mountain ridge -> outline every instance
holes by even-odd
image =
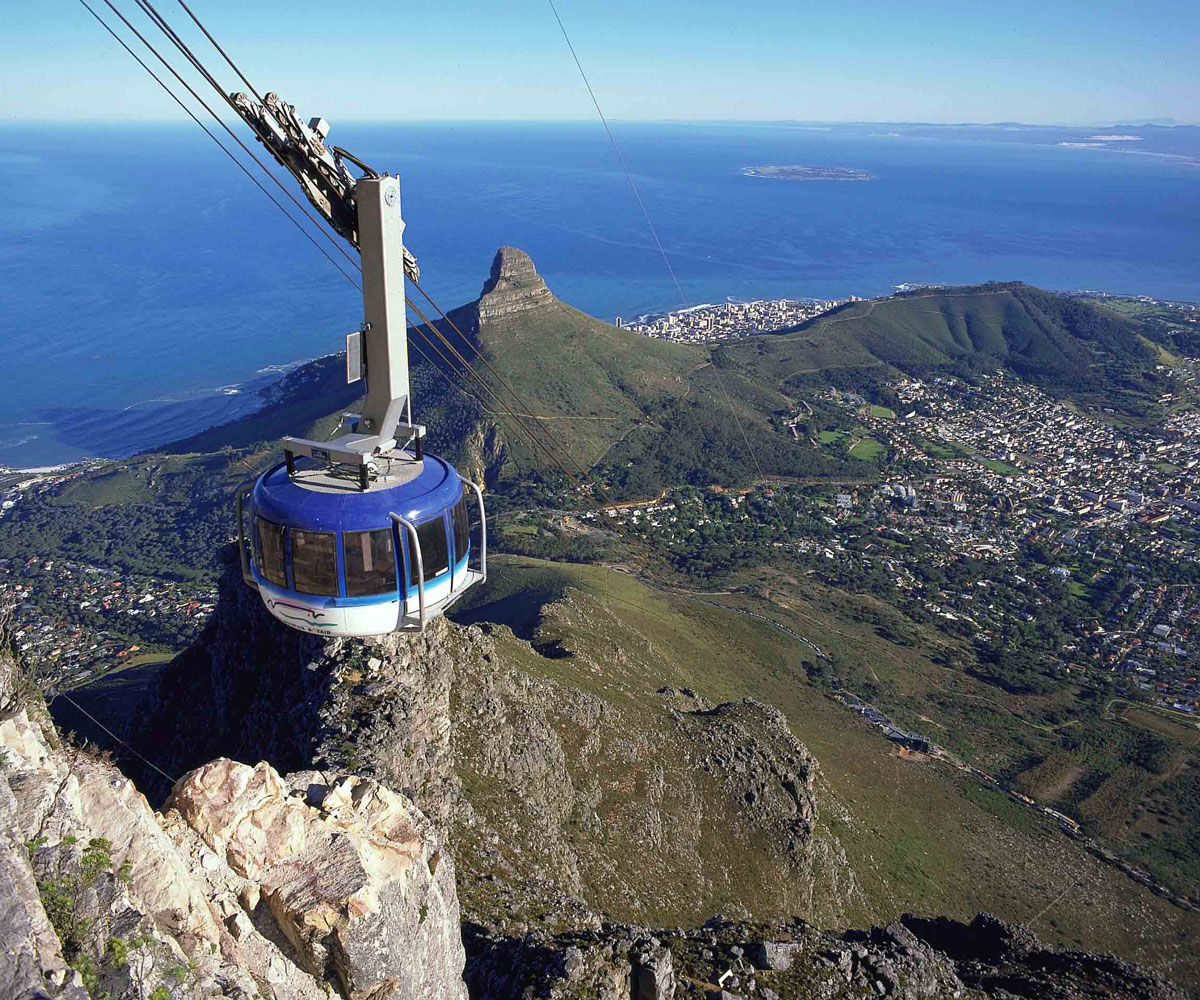
[[[1109,314],[1084,301],[1012,282],[906,292],[885,298],[851,302],[797,327],[704,346],[657,341],[597,320],[560,301],[545,284],[528,253],[505,246],[498,251],[479,297],[410,334],[410,357],[416,409],[430,429],[430,445],[482,472],[505,466],[550,471],[544,449],[531,446],[517,423],[534,423],[551,432],[554,450],[578,471],[610,459],[615,467],[642,451],[667,475],[674,456],[690,454],[698,437],[723,466],[710,482],[748,477],[752,469],[779,475],[824,475],[848,470],[786,442],[771,427],[770,416],[792,405],[806,378],[830,371],[871,370],[917,375],[939,371],[966,376],[1004,367],[1052,392],[1092,406],[1104,402],[1143,417],[1161,385],[1154,371],[1158,353],[1135,322]],[[289,376],[274,403],[253,415],[156,450],[174,453],[209,449],[219,442],[246,445],[266,440],[268,430],[289,433],[287,421],[309,421],[309,433],[326,432],[336,413],[354,405],[357,393],[339,383],[336,357],[311,363]],[[704,479],[698,455],[674,473]],[[753,433],[754,455],[736,426],[740,422]],[[469,378],[460,358],[472,364],[484,385]],[[477,443],[488,437],[496,442],[489,452]]]

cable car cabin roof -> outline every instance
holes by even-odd
[[[285,463],[279,463],[258,478],[253,491],[253,508],[258,515],[276,523],[300,529],[318,531],[358,531],[390,526],[390,514],[394,512],[415,523],[419,523],[453,506],[461,496],[463,487],[456,470],[441,458],[425,453],[423,460],[392,464],[395,475],[377,478],[365,492],[359,489],[356,480],[341,478],[305,459],[298,459],[296,478],[289,478]]]

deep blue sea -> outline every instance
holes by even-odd
[[[289,364],[338,350],[361,316],[357,293],[195,126],[9,126],[0,127],[0,341],[5,361],[0,390],[0,464],[35,466],[95,455],[126,455],[227,419],[253,404],[254,388]],[[819,129],[790,125],[615,125],[622,149],[690,303],[735,298],[887,294],[896,283],[1019,279],[1053,289],[1090,288],[1200,300],[1200,166],[1167,157],[979,138],[963,141],[858,129]],[[401,174],[407,242],[420,259],[426,288],[448,309],[477,295],[499,245],[527,249],[554,293],[602,319],[678,306],[678,297],[605,135],[597,123],[336,125],[332,138],[378,168]],[[877,176],[871,183],[790,182],[742,176],[742,168],[765,163],[854,167]]]

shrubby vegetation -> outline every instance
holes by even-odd
[[[136,934],[123,937],[110,934],[111,902],[128,881],[132,864],[127,860],[114,869],[109,840],[94,837],[81,847],[74,836],[68,835],[51,848],[38,838],[25,845],[34,867],[37,887],[45,912],[62,946],[65,961],[80,974],[85,988],[93,1000],[109,1000],[116,995],[127,995],[126,984],[143,1000],[173,1000],[176,986],[184,985],[192,970],[174,960],[166,946]]]

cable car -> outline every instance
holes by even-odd
[[[244,578],[258,591],[269,612],[285,624],[312,633],[343,636],[379,635],[400,629],[421,628],[486,575],[486,523],[481,488],[461,478],[450,464],[428,453],[419,459],[410,451],[391,474],[374,480],[365,492],[347,492],[345,477],[322,464],[293,459],[293,472],[284,460],[263,474],[254,485],[247,509],[239,510],[239,523],[248,524],[251,537],[241,539]],[[477,568],[472,568],[471,510],[477,511],[482,537]]]
[[[417,279],[416,259],[403,247],[399,179],[377,174],[346,151],[324,145],[329,126],[320,118],[303,124],[292,109],[270,93],[261,104],[239,94],[233,103],[277,160],[298,178],[307,197],[333,227],[361,252],[364,323],[347,338],[347,381],[367,380],[363,414],[345,414],[335,436],[326,442],[286,436],[282,441],[284,458],[235,496],[238,544],[243,580],[258,592],[268,611],[284,624],[306,632],[329,636],[366,636],[423,629],[471,587],[486,580],[486,515],[481,487],[461,477],[449,463],[424,451],[425,426],[411,423],[404,275]],[[347,159],[365,172],[356,179],[345,166]],[[472,544],[472,519],[476,522],[479,543]]]

